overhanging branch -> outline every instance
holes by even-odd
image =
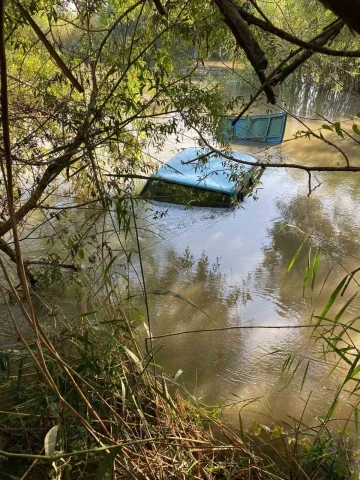
[[[279,71],[269,83],[273,86],[280,84],[292,73],[303,64],[316,53],[312,50],[304,50],[290,63]],[[311,42],[317,45],[322,46],[335,38],[341,31],[345,24],[342,20],[338,19],[337,21],[325,28],[323,32],[319,35],[311,40]]]
[[[243,50],[263,85],[266,81],[266,77],[264,71],[268,64],[265,54],[258,43],[248,26],[241,13],[233,3],[231,0],[214,0],[214,1],[224,18],[225,23],[229,26],[239,46]],[[267,82],[264,87],[264,91],[270,103],[275,104],[276,102],[276,97],[272,88]]]
[[[336,15],[342,19],[348,26],[359,34],[360,34],[360,0],[319,0],[324,6],[326,8],[332,11]]]
[[[318,45],[314,43],[302,40],[295,36],[277,27],[271,23],[263,20],[257,17],[238,5],[237,8],[241,15],[249,25],[253,25],[284,40],[307,50],[331,56],[355,58],[360,58],[360,51],[336,50],[330,49],[326,47]]]
[[[34,31],[49,53],[59,68],[72,84],[80,93],[84,93],[84,88],[83,88],[67,66],[66,66],[64,62],[51,44],[48,40],[45,35],[31,16],[27,11],[21,4],[21,3],[15,0],[15,4],[23,17],[31,27]]]

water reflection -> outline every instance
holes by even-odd
[[[342,277],[358,265],[359,243],[357,232],[360,222],[360,210],[358,206],[360,184],[357,174],[316,174],[312,185],[321,184],[309,197],[306,172],[279,169],[265,171],[258,200],[247,199],[238,210],[228,213],[195,209],[186,211],[178,207],[169,209],[167,217],[152,225],[166,240],[143,241],[146,260],[153,266],[146,280],[150,288],[172,289],[187,297],[211,315],[209,319],[191,307],[156,299],[152,305],[154,333],[159,334],[203,328],[237,326],[297,326],[307,324],[312,308],[321,309]],[[174,373],[181,367],[184,371],[183,378],[190,391],[211,403],[226,399],[229,403],[258,398],[248,409],[263,413],[271,409],[274,415],[285,419],[300,412],[310,394],[309,413],[323,413],[332,400],[335,389],[342,376],[341,370],[328,378],[334,359],[328,356],[326,364],[317,353],[321,347],[310,338],[308,329],[290,329],[270,329],[237,330],[172,337],[161,340],[162,348],[156,360],[168,371]],[[331,146],[315,139],[294,139],[294,134],[305,127],[290,119],[286,134],[287,141],[281,148],[271,149],[271,154],[298,163],[335,165],[344,163],[344,157]],[[315,248],[321,247],[324,252],[314,292],[307,291],[303,298],[302,287],[308,252],[307,246],[281,289],[281,280],[291,260],[304,238],[296,230],[289,228],[279,231],[283,224],[292,224],[310,236]],[[322,102],[320,89],[304,91],[303,101],[296,112],[307,116],[315,108],[330,117],[347,114],[358,105],[346,101],[340,104],[343,110],[327,109],[326,103],[334,100],[332,94]],[[218,271],[223,277],[218,285],[210,270],[202,270],[201,276],[193,264],[189,271],[182,267],[186,247],[186,255],[200,260],[203,251],[210,265],[218,261]],[[359,164],[359,146],[330,134],[331,140],[345,150],[353,164]],[[290,372],[281,372],[287,354],[295,355],[294,368],[300,360],[294,380]],[[240,294],[230,308],[225,300],[232,288],[240,288]],[[335,314],[354,291],[355,284],[333,306]],[[359,303],[355,299],[343,321],[355,316]],[[306,121],[310,128],[319,129],[324,120]],[[311,361],[306,381],[301,391],[302,377],[309,359]],[[162,154],[166,159],[172,148],[171,139]],[[324,287],[323,282],[331,268],[332,272]],[[265,154],[254,149],[251,153]]]
[[[197,209],[169,211],[167,221],[157,226],[168,239],[146,247],[147,285],[150,290],[172,290],[195,303],[199,310],[180,299],[157,297],[151,300],[151,321],[155,335],[181,331],[234,326],[293,326],[307,324],[310,307],[302,295],[302,282],[305,258],[299,258],[299,265],[295,267],[284,286],[280,288],[281,278],[302,239],[290,228],[279,233],[279,226],[288,221],[286,214],[288,206],[293,216],[292,220],[306,231],[316,219],[304,215],[301,199],[293,188],[293,179],[288,179],[287,172],[268,172],[264,179],[264,190],[256,202],[250,199],[245,202],[245,207],[227,216],[216,213],[209,223],[206,213]],[[225,399],[231,403],[261,397],[255,408],[264,411],[264,404],[269,402],[275,414],[283,418],[296,411],[313,390],[310,408],[317,412],[331,402],[339,377],[325,378],[331,367],[323,363],[313,352],[319,348],[311,340],[307,329],[293,329],[273,330],[255,329],[192,334],[161,339],[162,348],[156,359],[169,373],[174,373],[180,368],[184,370],[184,381],[189,390],[210,403]],[[296,356],[296,362],[305,357],[298,369],[296,377],[286,389],[292,373],[282,374],[282,366],[288,352]],[[330,279],[323,290],[320,304],[330,295],[343,270],[339,268]],[[325,211],[321,212],[317,199],[305,197],[308,210],[328,222]],[[325,257],[318,275],[322,280],[334,262],[331,257]],[[300,385],[306,364],[309,358],[313,359],[303,391],[300,396]],[[325,228],[323,242],[332,248],[334,239],[330,229]],[[284,199],[278,199],[276,186],[281,184]],[[353,251],[358,245],[350,242],[348,247]],[[186,223],[196,224],[196,228],[190,228]],[[173,227],[178,235],[170,234]],[[209,314],[210,318],[206,317],[201,310]]]
[[[141,246],[150,301],[150,317],[153,335],[162,335],[181,331],[244,326],[305,326],[312,308],[320,309],[346,271],[359,266],[359,243],[360,211],[359,207],[360,181],[357,174],[316,174],[312,184],[322,183],[308,198],[307,173],[280,169],[265,170],[257,200],[248,197],[236,210],[187,208],[174,205],[156,206],[151,214],[148,204],[138,204],[137,211]],[[228,404],[237,404],[233,411],[250,399],[260,399],[247,407],[249,420],[253,409],[263,414],[271,409],[274,415],[283,419],[299,414],[312,391],[309,412],[322,413],[330,403],[338,382],[342,377],[341,371],[328,378],[333,358],[326,365],[317,354],[319,343],[314,343],[307,328],[291,329],[248,328],[175,336],[158,340],[159,351],[155,359],[165,371],[174,374],[180,367],[184,372],[181,378],[190,392],[210,403],[217,403],[224,398]],[[345,94],[325,93],[319,88],[300,82],[290,88],[281,87],[280,96],[290,107],[293,113],[316,119],[315,111],[334,120],[360,111],[360,105]],[[251,154],[268,155],[299,163],[335,165],[345,163],[342,155],[327,144],[314,139],[294,139],[295,132],[304,128],[291,118],[287,124],[286,141],[283,145],[265,152],[254,146]],[[281,280],[303,237],[292,228],[280,230],[283,224],[292,224],[310,236],[316,248],[320,246],[324,251],[315,291],[302,294],[303,277],[308,251],[306,247],[282,288]],[[91,211],[80,215],[78,211],[71,217],[51,220],[26,241],[26,255],[30,258],[48,250],[47,239],[54,230],[75,233],[74,227],[86,229]],[[65,295],[54,295],[48,302],[76,315],[90,310],[81,296],[81,290],[70,285]],[[188,131],[180,146],[175,136],[169,136],[162,152],[151,152],[163,163],[182,148],[196,145],[195,132]],[[107,232],[103,241],[115,251],[119,249],[119,237],[110,218],[102,218],[94,227],[100,237],[104,228]],[[359,146],[328,133],[330,139],[346,151],[353,164],[359,164]],[[120,254],[112,266],[120,287],[124,282],[124,259]],[[301,360],[294,379],[291,372],[281,372],[287,354],[295,355],[294,366]],[[333,308],[337,312],[354,291],[353,285]],[[344,321],[356,315],[360,300],[354,300]],[[37,211],[31,218],[31,226],[39,225],[45,218]],[[305,120],[310,128],[319,129],[324,120]],[[309,358],[311,363],[306,381],[301,391],[302,378]],[[94,249],[90,244],[84,248],[86,260],[93,255]],[[321,286],[331,268],[332,272],[320,294]],[[134,268],[138,268],[138,257],[133,253]],[[85,264],[86,274],[91,275],[91,266]],[[182,297],[164,294],[171,291]],[[232,92],[239,87],[231,85]]]

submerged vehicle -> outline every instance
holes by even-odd
[[[245,142],[259,142],[272,145],[280,144],[283,140],[286,124],[287,117],[286,113],[274,113],[270,114],[263,114],[240,117],[233,126],[232,122],[237,118],[233,116],[224,116],[221,123],[221,136],[227,141],[244,143]]]
[[[229,207],[241,200],[252,187],[258,177],[262,168],[250,165],[259,162],[255,157],[241,153],[232,153],[230,157],[251,163],[248,166],[229,159],[208,149],[195,147],[185,149],[176,155],[158,169],[146,183],[140,195],[141,197],[152,201],[182,204],[192,206],[225,207]]]
[[[231,156],[236,160],[231,160],[219,154],[204,148],[186,148],[159,168],[147,182],[141,193],[142,197],[153,201],[182,204],[195,206],[230,207],[242,199],[260,176],[262,169],[250,164],[255,164],[259,161],[253,156],[242,153],[232,153]],[[239,142],[243,144],[250,143],[273,145],[280,144],[283,140],[287,117],[286,113],[272,113],[268,114],[245,116],[237,119],[233,116],[224,116],[221,123],[221,135],[224,140],[234,143]],[[246,161],[248,165],[237,163],[236,159]]]

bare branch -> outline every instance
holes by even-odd
[[[78,150],[83,140],[82,134],[79,134],[76,139],[66,151],[66,152],[51,163],[46,169],[35,189],[28,199],[15,213],[15,220],[18,224],[32,209],[36,207],[42,195],[51,181],[55,179],[66,167],[70,165],[73,157]],[[0,223],[0,237],[6,234],[12,228],[11,219],[4,222]]]
[[[346,166],[339,166],[335,167],[331,166],[309,166],[293,163],[255,162],[251,162],[238,159],[216,148],[207,141],[199,130],[193,124],[192,127],[197,133],[203,143],[215,153],[223,157],[236,163],[257,167],[268,168],[289,168],[301,170],[308,172],[330,172],[334,171],[351,172],[360,172],[360,166],[351,166],[345,153],[335,145],[323,138],[322,138],[315,134],[309,129],[310,134],[313,134],[316,138],[324,141],[338,150],[345,157],[347,164]],[[298,121],[304,125],[305,124],[298,119]]]
[[[1,238],[0,239],[0,250],[7,255],[12,262],[17,266],[18,266],[17,256],[14,250]],[[35,285],[36,281],[35,277],[32,272],[28,269],[27,265],[23,261],[24,269],[25,273],[31,284],[31,285]]]
[[[0,243],[2,250],[6,249],[10,255],[11,260],[15,262],[17,267],[17,272],[25,293],[26,298],[31,309],[32,306],[28,286],[27,277],[32,284],[33,280],[31,274],[23,263],[17,227],[17,223],[15,215],[13,185],[13,177],[11,151],[9,116],[8,88],[7,83],[7,64],[5,44],[5,30],[4,3],[2,0],[0,3],[0,74],[1,96],[2,124],[3,142],[5,162],[5,167],[1,157],[1,170],[5,184],[9,211],[8,230],[12,229],[14,240],[15,252],[8,246],[4,240],[0,238]]]
[[[271,82],[271,81],[277,73],[281,68],[284,65],[293,57],[299,53],[300,49],[298,49],[295,51],[290,53],[273,71],[265,80],[258,90],[255,95],[253,95],[248,103],[241,111],[232,122],[233,127],[238,121],[247,111],[250,107],[255,101],[258,97],[266,88]]]
[[[326,8],[330,10],[336,15],[340,17],[350,27],[355,31],[360,34],[360,0],[319,0]]]
[[[225,23],[229,26],[238,44],[244,51],[247,57],[257,74],[263,85],[265,83],[264,89],[268,100],[271,104],[276,104],[276,97],[268,82],[266,83],[266,77],[263,71],[267,68],[268,62],[264,53],[249,28],[241,13],[231,0],[214,0],[214,1],[224,18]]]
[[[50,261],[34,260],[25,260],[23,264],[27,266],[30,265],[49,266],[53,266],[71,270],[78,272],[80,269],[77,265],[73,264],[58,263],[54,264],[54,263]]]
[[[273,86],[280,84],[293,72],[310,58],[316,53],[312,50],[305,50],[296,58],[288,65],[279,71],[275,76],[270,83]],[[342,20],[338,20],[332,24],[325,29],[321,34],[311,40],[311,42],[321,46],[325,45],[328,41],[333,40],[341,31],[345,24]]]
[[[153,2],[156,8],[160,15],[164,16],[166,15],[166,11],[160,0],[153,0]]]
[[[110,36],[123,19],[144,2],[144,0],[140,0],[134,4],[121,14],[111,26],[108,30],[100,45],[98,49],[96,63],[97,63],[100,57],[102,51],[106,43]]]

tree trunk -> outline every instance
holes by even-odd
[[[352,29],[360,35],[360,0],[319,0],[324,6],[326,8],[332,11],[336,15],[340,18]]]
[[[248,26],[246,22],[242,17],[236,5],[230,0],[214,0],[214,2],[223,16],[224,20],[231,30],[238,44],[244,51],[247,57],[254,69],[260,79],[261,83],[265,83],[266,77],[264,71],[268,64],[266,56]],[[268,85],[264,88],[268,101],[273,104],[276,104],[276,97],[270,85]]]

